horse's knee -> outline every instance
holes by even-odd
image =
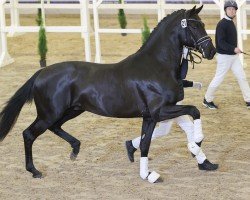
[[[190,109],[190,114],[193,118],[194,120],[199,119],[200,119],[200,111],[194,106],[193,105]]]
[[[149,149],[147,145],[142,142],[141,143],[140,145],[141,157],[147,157],[148,155]]]

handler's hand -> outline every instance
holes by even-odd
[[[242,53],[241,48],[240,50],[237,46],[234,50],[235,53],[237,54]]]
[[[201,90],[202,86],[202,83],[200,82],[193,82],[193,88],[195,88]]]
[[[187,47],[183,47],[183,58],[186,59],[187,59],[188,53],[188,48]]]

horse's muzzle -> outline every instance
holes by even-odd
[[[216,49],[214,47],[210,52],[210,53],[207,58],[208,60],[212,60],[213,59],[215,54],[216,54]]]
[[[212,42],[209,42],[209,43],[203,46],[200,47],[202,48],[200,48],[202,52],[201,51],[203,58],[209,59],[207,60],[211,60],[213,59],[215,54],[216,54],[216,50]]]

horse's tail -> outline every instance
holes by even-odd
[[[3,109],[0,114],[0,141],[2,141],[7,135],[14,125],[24,104],[32,101],[33,99],[33,86],[36,78],[42,70],[38,70],[21,88],[19,88],[13,96],[8,101]]]

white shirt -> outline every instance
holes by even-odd
[[[233,19],[229,18],[226,14],[224,18],[231,21]]]

